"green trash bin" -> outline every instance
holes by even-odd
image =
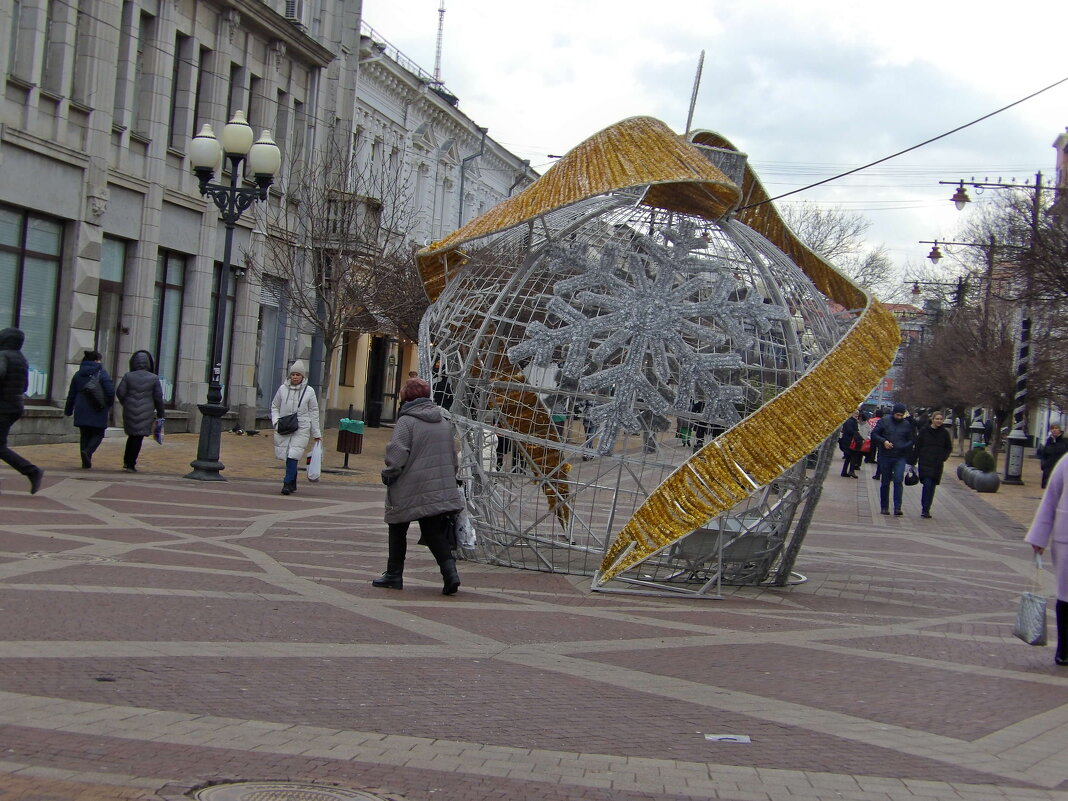
[[[339,431],[336,451],[347,455],[362,453],[363,436],[365,424],[363,420],[355,420],[343,417],[339,422]]]

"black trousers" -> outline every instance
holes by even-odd
[[[421,535],[420,539],[429,549],[440,566],[444,561],[453,559],[452,551],[446,539],[445,531],[446,513],[422,518],[418,520]],[[411,522],[389,523],[388,553],[386,573],[398,575],[402,573],[407,551],[407,533]]]
[[[35,473],[37,467],[7,446],[10,429],[21,415],[9,414],[1,414],[0,419],[0,458],[18,472],[27,476]]]
[[[128,436],[124,452],[123,464],[127,467],[135,467],[140,452],[142,447],[144,436]]]
[[[84,460],[90,460],[93,455],[103,440],[107,429],[87,426],[79,426],[80,436],[80,450]]]

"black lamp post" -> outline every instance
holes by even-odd
[[[197,406],[203,415],[196,459],[191,464],[193,470],[184,477],[204,481],[225,481],[221,473],[225,466],[219,461],[220,454],[222,417],[229,409],[223,403],[221,379],[229,272],[231,264],[234,229],[242,214],[257,200],[265,200],[281,163],[280,151],[267,130],[263,131],[259,140],[253,143],[254,134],[242,111],[237,111],[231,121],[223,127],[221,145],[210,125],[205,124],[190,145],[190,162],[199,181],[200,193],[213,199],[226,228],[222,269],[220,276],[213,328],[212,368],[206,403]],[[215,184],[211,182],[217,169],[221,172],[224,157],[230,163],[230,185]],[[247,160],[256,187],[241,186],[241,164]]]
[[[1030,344],[1031,322],[1030,310],[1025,304],[1021,311],[1021,319],[1016,351],[1016,362],[1015,366],[1016,380],[1013,415],[1013,429],[1007,438],[1007,454],[1004,484],[1023,484],[1021,476],[1025,448],[1029,440],[1027,433],[1028,375],[1030,364]],[[965,186],[974,187],[980,192],[987,188],[1032,190],[1030,247],[1033,254],[1037,248],[1039,232],[1038,227],[1041,208],[1041,191],[1049,186],[1043,186],[1042,173],[1037,172],[1034,185],[1027,183],[1021,184],[970,180],[953,182],[939,181],[940,184],[957,184],[957,189],[951,199],[958,210],[963,210],[970,199]]]

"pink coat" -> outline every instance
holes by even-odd
[[[1046,490],[1025,541],[1033,545],[1049,549],[1054,565],[1057,582],[1057,599],[1063,601],[1068,601],[1068,456],[1058,461],[1051,476]]]

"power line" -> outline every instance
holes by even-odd
[[[774,197],[742,207],[738,211],[760,206],[807,190],[853,174],[890,160],[944,138],[990,118],[1037,96],[1068,81],[1068,76],[1051,84],[1016,101],[965,124],[890,155],[856,168]]]

